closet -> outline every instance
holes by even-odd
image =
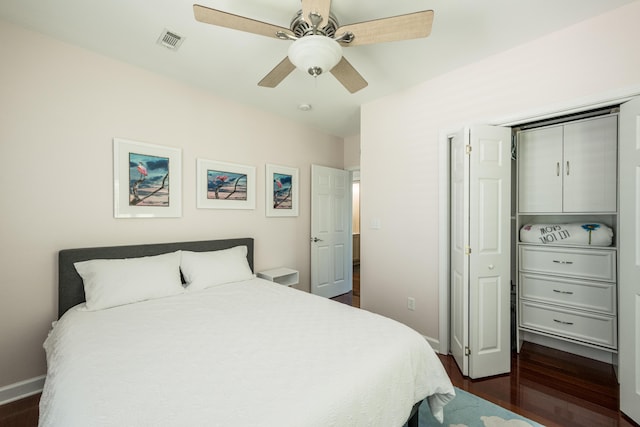
[[[581,354],[592,357],[595,353],[603,360],[617,352],[618,345],[617,330],[617,247],[616,242],[618,219],[618,116],[615,108],[547,122],[531,124],[514,129],[517,173],[515,275],[517,302],[517,326],[520,345],[523,340],[530,340],[566,350],[568,342],[572,351],[579,353],[581,348],[588,349]]]

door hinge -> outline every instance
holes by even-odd
[[[465,347],[465,356],[469,356],[471,353],[470,349],[468,348],[470,347]]]
[[[470,247],[465,245],[464,251],[465,255],[469,255],[473,252],[472,251]]]
[[[472,146],[469,144],[468,143],[465,147],[465,150],[466,154],[470,154],[472,150]]]

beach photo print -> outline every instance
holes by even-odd
[[[182,212],[181,205],[181,149],[116,138],[115,137],[113,141],[114,163],[114,217],[122,218],[180,217]]]
[[[197,159],[197,178],[196,182],[197,202],[197,208],[222,209],[255,209],[255,167],[245,165],[202,159]]]

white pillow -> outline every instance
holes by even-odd
[[[526,224],[520,230],[520,242],[549,244],[572,245],[611,246],[613,242],[613,232],[611,228],[604,224],[600,223],[570,223],[566,224]]]
[[[248,280],[254,277],[247,259],[247,246],[237,246],[229,249],[207,252],[200,252],[182,251],[182,255],[180,267],[187,286],[187,290],[200,290],[213,286],[226,283]]]
[[[177,252],[145,257],[122,259],[98,259],[74,263],[75,268],[83,280],[86,300],[86,309],[90,311],[103,309],[145,300],[179,294],[184,291],[181,281],[179,266],[181,253]]]

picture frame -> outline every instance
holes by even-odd
[[[181,149],[118,138],[113,138],[114,196],[114,218],[157,218],[182,217],[182,210]]]
[[[252,166],[204,159],[197,159],[197,168],[196,191],[197,208],[212,209],[255,209],[256,179],[256,168]]]
[[[271,164],[267,164],[265,168],[265,188],[266,210],[266,216],[271,217],[291,217],[298,216],[299,196],[299,190],[298,169],[289,167]]]

